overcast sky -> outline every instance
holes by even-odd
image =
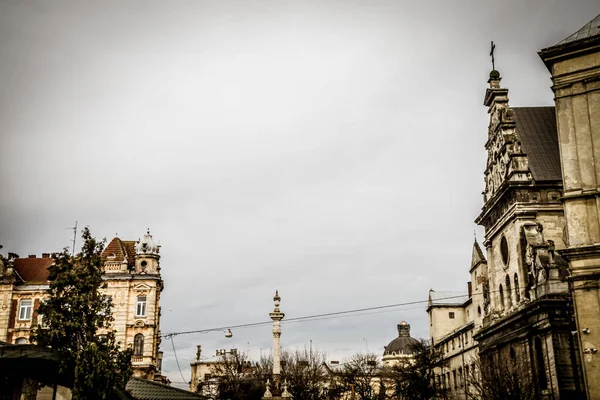
[[[489,41],[496,42],[496,63],[513,106],[552,105],[549,74],[536,52],[572,34],[600,12],[598,0],[480,1],[244,1],[0,1],[0,245],[23,256],[55,251],[70,245],[73,224],[89,225],[95,236],[137,241],[148,227],[162,246],[162,269],[165,286],[162,302],[162,333],[209,328],[267,320],[276,287],[282,296],[282,308],[288,318],[365,307],[425,300],[429,290],[464,291],[468,280],[475,219],[481,209],[487,121],[483,98],[491,68]],[[407,319],[415,337],[428,337],[428,325],[424,304],[380,313],[283,325],[282,343],[287,349],[312,344],[336,360],[365,349],[379,353],[397,335],[396,323]],[[186,380],[196,344],[203,344],[207,357],[219,347],[249,349],[254,358],[271,348],[270,326],[235,330],[232,340],[217,332],[174,337]],[[163,342],[164,370],[173,381],[181,381],[169,342]]]

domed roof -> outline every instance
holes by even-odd
[[[384,352],[384,356],[389,355],[399,355],[403,354],[406,355],[413,354],[412,346],[419,341],[410,336],[410,325],[406,321],[402,321],[401,323],[397,325],[399,336],[390,342],[385,348]]]
[[[136,254],[145,254],[158,255],[160,247],[153,239],[151,235],[149,229],[143,239],[136,243],[135,248]]]

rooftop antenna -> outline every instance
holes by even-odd
[[[495,62],[494,55],[495,47],[496,47],[493,41],[491,41],[490,54],[492,61],[492,69],[495,70]]]
[[[77,226],[78,222],[76,220],[75,225],[75,226],[71,228],[65,228],[68,229],[73,229],[74,234],[72,242],[73,243],[72,250],[72,255],[75,255],[76,236],[77,234]]]

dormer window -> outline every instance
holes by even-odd
[[[111,260],[116,258],[116,255],[113,253],[109,254],[107,257],[107,259],[111,259]]]

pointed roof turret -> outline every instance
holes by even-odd
[[[106,247],[103,251],[101,255],[102,259],[106,261],[118,261],[132,263],[134,258],[135,252],[135,241],[124,241],[117,237],[114,237],[111,241]]]
[[[482,263],[486,263],[487,261],[482,250],[481,249],[476,239],[474,241],[472,253],[472,258],[471,269],[475,268],[477,266]]]

